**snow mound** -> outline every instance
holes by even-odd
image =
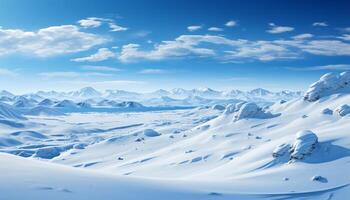
[[[304,99],[304,100],[312,102],[317,100],[323,97],[339,93],[346,93],[350,92],[350,85],[349,87],[350,79],[350,72],[344,72],[339,74],[328,73],[324,75],[316,82],[311,85],[305,94]]]
[[[16,146],[22,144],[21,142],[15,139],[10,138],[6,137],[0,137],[0,147],[7,147]]]
[[[291,152],[291,158],[299,160],[304,158],[307,155],[311,154],[311,153],[315,148],[318,142],[318,138],[316,134],[309,130],[305,130],[298,132],[296,135],[296,139],[292,147]]]
[[[130,108],[140,108],[145,107],[141,104],[136,102],[130,101],[126,101],[119,103],[115,105],[115,107]]]
[[[328,108],[324,108],[326,109],[322,110],[322,114],[329,115],[333,115],[333,110],[332,110]]]
[[[37,149],[34,155],[36,157],[42,158],[45,159],[51,159],[60,155],[60,149],[57,147],[47,147],[43,148]]]
[[[148,137],[156,137],[162,135],[160,133],[152,129],[145,129],[143,132],[144,135]]]
[[[225,106],[218,104],[216,104],[212,106],[212,109],[215,110],[221,110],[219,111],[225,110]]]
[[[0,119],[12,119],[21,120],[25,120],[26,118],[22,116],[20,112],[19,112],[9,105],[4,103],[0,103]]]
[[[46,107],[42,106],[38,106],[36,107],[35,107],[31,109],[27,112],[25,114],[27,115],[38,116],[42,115],[47,116],[58,116],[65,115],[65,114],[53,108]]]
[[[240,105],[236,104],[236,108],[240,107],[238,108],[240,109],[236,112],[235,117],[235,121],[242,119],[255,118],[259,119],[263,119],[272,118],[277,116],[279,115],[274,115],[269,112],[266,112],[256,104],[254,103],[245,103]]]
[[[288,154],[291,148],[291,145],[289,144],[282,144],[278,146],[278,148],[277,146],[273,152],[273,157],[275,157],[275,158],[283,156],[287,154],[287,152]]]
[[[336,109],[336,111],[339,115],[343,117],[344,116],[350,113],[350,106],[349,106],[346,104],[343,105]]]

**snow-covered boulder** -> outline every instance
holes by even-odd
[[[307,91],[304,96],[304,100],[312,102],[317,100],[323,97],[338,93],[350,92],[350,72],[344,72],[339,74],[328,73],[324,75],[316,82],[311,85]]]
[[[143,134],[148,137],[156,137],[162,135],[160,133],[152,129],[145,129],[144,131],[143,129]]]
[[[322,114],[329,115],[333,115],[333,110],[332,110],[328,108],[324,108],[326,109],[322,110]]]
[[[269,112],[266,112],[256,104],[254,103],[245,103],[241,105],[239,109],[236,113],[235,115],[235,119],[237,122],[237,120],[250,118],[265,119],[270,118],[278,116],[279,115],[274,115]]]
[[[34,155],[36,157],[37,157],[45,159],[51,159],[60,155],[60,148],[56,147],[46,147],[38,149],[37,149]]]
[[[318,142],[318,138],[316,134],[309,130],[302,130],[304,131],[300,131],[296,134],[296,138],[291,150],[291,158],[299,160],[304,158],[307,155],[311,154],[311,153],[315,148]]]
[[[345,104],[341,106],[336,109],[336,111],[339,115],[343,117],[344,116],[350,113],[350,106],[349,106],[346,104]]]
[[[235,104],[228,104],[226,107],[224,112],[223,113],[227,115],[235,112]]]
[[[288,152],[289,154],[290,148],[291,150],[291,145],[289,144],[283,143],[285,144],[282,144],[276,147],[273,152],[273,157],[278,158],[276,157],[280,157],[286,155]]]
[[[218,104],[216,104],[211,107],[213,110],[221,110],[219,111],[225,110],[225,106]]]

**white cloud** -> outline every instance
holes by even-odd
[[[142,70],[138,73],[145,74],[163,74],[167,72],[167,71],[160,69],[146,69]]]
[[[343,40],[350,41],[350,34],[343,34],[343,35],[338,37],[338,38]]]
[[[304,33],[306,34],[300,34],[292,37],[293,39],[300,40],[311,38],[313,37],[313,35],[308,33]]]
[[[224,60],[238,60],[245,59],[252,60],[269,61],[281,59],[295,59],[297,58],[297,54],[293,52],[292,52],[286,47],[282,45],[275,44],[268,41],[257,41],[259,42],[252,43],[239,47],[235,50],[231,51],[226,51],[227,54],[224,56]]]
[[[237,25],[237,22],[233,20],[228,21],[225,25],[225,26],[229,27],[233,27]]]
[[[313,35],[306,33],[292,37],[292,39],[268,40],[253,41],[238,39],[230,39],[223,36],[207,35],[182,35],[171,41],[164,41],[157,45],[154,45],[153,49],[149,50],[142,50],[139,44],[130,44],[122,46],[118,59],[124,62],[136,62],[140,60],[157,60],[194,57],[208,57],[223,61],[224,62],[237,62],[258,60],[263,61],[294,59],[301,59],[306,53],[315,55],[328,56],[346,56],[350,55],[350,43],[334,39],[332,40],[312,39]]]
[[[333,64],[331,65],[314,66],[308,67],[287,67],[287,69],[289,69],[299,71],[310,71],[327,70],[350,70],[350,64]]]
[[[90,18],[83,19],[78,21],[79,25],[83,27],[88,27],[86,28],[90,27],[95,28],[101,26],[103,21],[105,20],[101,18],[92,17],[88,17]]]
[[[189,36],[184,35],[177,38],[173,41],[163,41],[160,45],[155,45],[153,50],[149,51],[143,51],[139,49],[140,45],[136,44],[132,44],[124,45],[122,48],[119,58],[122,62],[127,62],[136,61],[140,59],[147,60],[162,60],[168,58],[172,58],[188,56],[192,55],[201,56],[211,56],[215,55],[215,51],[207,48],[197,47],[199,43],[205,42],[205,40],[211,40],[210,43],[222,43],[230,41],[218,36],[213,36],[187,35]]]
[[[212,31],[219,32],[224,30],[221,28],[215,27],[211,27],[207,29],[210,31]]]
[[[108,26],[112,29],[109,31],[113,32],[117,32],[129,30],[128,29],[127,27],[123,27],[112,22],[108,24],[110,25]]]
[[[305,44],[298,45],[298,46],[301,50],[315,55],[332,56],[349,56],[350,54],[350,45],[349,43],[345,43],[341,41],[335,40],[312,40],[314,41],[310,41]]]
[[[13,77],[18,75],[15,71],[4,68],[0,68],[0,76]]]
[[[109,27],[111,32],[114,32],[125,31],[129,29],[126,27],[121,26],[116,24],[114,20],[106,18],[90,17],[89,18],[83,19],[78,21],[79,25],[85,28],[93,28],[100,27],[103,23],[108,24]]]
[[[88,65],[84,66],[81,66],[81,69],[89,71],[95,71],[110,72],[117,72],[121,71],[120,69],[112,67],[106,66],[97,66]]]
[[[315,22],[311,25],[316,26],[318,26],[325,27],[329,25],[325,22]]]
[[[193,32],[198,30],[202,28],[202,26],[196,25],[192,25],[194,26],[189,26],[187,27],[188,31]]]
[[[273,23],[269,23],[270,29],[266,31],[269,33],[274,34],[275,34],[287,32],[293,31],[294,29],[293,27],[283,26],[278,26]]]
[[[45,57],[57,55],[62,54],[74,53],[88,50],[93,47],[98,45],[103,44],[110,40],[106,37],[90,33],[83,32],[79,30],[79,27],[72,25],[62,25],[60,26],[53,26],[37,30],[38,31],[26,31],[19,29],[6,29],[0,28],[0,55],[10,54],[15,53],[19,53],[30,54],[41,57]]]
[[[107,48],[100,48],[96,53],[86,57],[77,58],[73,59],[71,59],[71,61],[80,62],[94,62],[103,61],[112,58],[116,56],[114,52],[111,51]]]

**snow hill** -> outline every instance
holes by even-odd
[[[192,109],[166,110],[153,112],[91,113],[76,113],[59,116],[32,116],[28,119],[33,125],[26,128],[2,128],[0,139],[0,170],[8,173],[0,173],[0,195],[5,199],[149,199],[241,199],[245,200],[282,199],[298,199],[308,200],[321,199],[344,200],[350,195],[350,176],[348,172],[350,167],[350,104],[350,94],[345,89],[347,84],[334,87],[322,82],[328,78],[323,77],[311,86],[305,97],[287,101],[278,101],[269,107],[248,101],[239,101],[225,105],[200,106]],[[256,95],[267,95],[266,91],[258,90]],[[338,81],[345,73],[336,76]],[[315,90],[321,95],[311,95]],[[308,97],[318,96],[315,100]],[[319,87],[328,89],[312,89]]]

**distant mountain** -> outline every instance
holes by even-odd
[[[87,98],[100,97],[102,94],[93,88],[91,87],[85,87],[77,91],[73,91],[68,93],[69,96],[80,98]]]
[[[1,90],[0,93],[0,97],[4,97],[13,98],[15,95],[5,90]]]

